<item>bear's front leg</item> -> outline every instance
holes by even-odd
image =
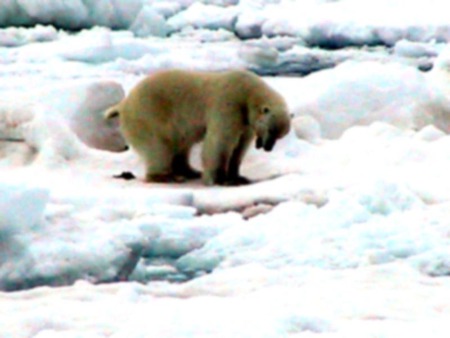
[[[228,173],[226,180],[226,185],[243,185],[251,183],[249,179],[245,177],[240,175],[240,166],[244,157],[244,156],[248,149],[250,144],[254,137],[254,134],[252,130],[248,129],[249,130],[245,130],[240,138],[237,146],[234,150],[231,157],[229,164]]]
[[[228,138],[222,133],[213,134],[212,132],[208,131],[204,141],[202,152],[202,159],[203,169],[202,180],[204,184],[208,186],[217,185],[227,185],[228,169],[233,147],[229,142],[233,142],[233,138]]]

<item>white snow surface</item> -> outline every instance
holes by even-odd
[[[226,29],[246,38],[260,37],[262,34],[270,36],[281,34],[298,37],[311,44],[340,47],[347,45],[385,44],[392,45],[403,39],[422,42],[428,42],[433,40],[446,41],[450,36],[450,27],[445,12],[446,0],[410,0],[406,6],[402,0],[363,1],[357,0],[206,0],[199,1],[187,0],[78,0],[74,1],[52,0],[5,0],[0,3],[0,28],[12,25],[52,25],[66,29],[90,28],[94,26],[103,26],[113,28],[130,29],[138,36],[165,36],[188,27],[219,29]],[[0,33],[0,44],[20,44],[29,39],[29,35],[15,29],[13,38],[5,38]]]
[[[9,27],[0,31],[0,197],[0,337],[14,338],[95,337],[347,337],[448,337],[450,308],[450,177],[450,50],[442,1],[410,1],[406,12],[401,1],[228,0],[202,1],[68,1],[8,0],[0,3],[0,21],[3,25],[40,23],[72,28],[100,25],[130,29],[116,32],[102,26],[71,33],[48,26],[28,28]],[[303,77],[264,77],[265,81],[284,96],[293,115],[291,132],[269,153],[250,148],[241,171],[255,183],[238,187],[204,187],[199,180],[181,184],[151,184],[143,182],[144,167],[133,151],[126,151],[116,123],[102,120],[104,109],[120,101],[139,80],[155,70],[174,67],[211,70],[257,66],[262,70],[306,57],[313,66],[315,58],[340,61],[338,66]],[[335,52],[307,49],[303,41],[319,43],[327,36],[334,42],[383,40],[392,50],[340,50]],[[286,33],[290,36],[241,41],[230,32],[236,30],[249,35]],[[431,60],[435,66],[428,73],[416,69],[423,59]],[[131,170],[138,178],[129,182],[112,176]],[[201,145],[195,148],[190,161],[199,168]]]

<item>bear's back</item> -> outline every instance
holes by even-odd
[[[205,91],[209,86],[205,83],[206,79],[193,72],[178,70],[163,70],[155,73],[147,77],[137,84],[130,93],[127,100],[125,109],[127,115],[152,115],[152,121],[168,122],[172,118],[182,119],[184,118],[200,118],[205,106],[205,101],[209,94]]]

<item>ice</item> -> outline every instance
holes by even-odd
[[[70,39],[66,40],[64,44],[58,46],[60,50],[57,54],[65,59],[69,60],[93,63],[99,63],[111,61],[118,58],[129,59],[137,59],[148,53],[154,52],[151,46],[140,41],[131,39],[132,35],[128,32],[122,33],[113,33],[108,29],[99,28],[88,31],[84,31]]]
[[[59,0],[54,1],[42,0],[31,0],[26,2],[22,1],[18,1],[24,10],[27,16],[31,18],[36,18],[45,23],[54,23],[57,25],[66,25],[66,28],[78,28],[82,26],[83,22],[87,21],[89,14],[87,9],[84,5],[82,1],[77,0],[69,3]]]
[[[449,296],[450,152],[449,30],[445,1],[354,1],[287,0],[123,1],[5,0],[0,8],[0,65],[0,315],[0,337],[128,337],[368,337],[431,336],[441,338],[448,337]],[[238,187],[204,187],[199,179],[176,185],[144,182],[145,167],[133,151],[124,151],[125,143],[118,133],[118,121],[104,121],[103,110],[120,101],[141,78],[156,70],[174,67],[209,70],[247,68],[266,76],[262,78],[285,97],[293,117],[291,131],[269,154],[250,147],[240,171],[254,183]],[[199,144],[190,156],[194,166],[201,167]],[[130,171],[137,177],[129,181],[112,177]],[[83,28],[68,32],[61,28]]]
[[[143,253],[146,257],[162,257],[177,258],[197,248],[201,247],[211,238],[215,236],[231,225],[241,221],[241,217],[236,214],[213,216],[205,216],[198,218],[191,217],[187,219],[183,218],[171,217],[163,220],[160,216],[156,217],[142,218],[140,228],[145,233],[160,235],[150,237],[150,241]]]
[[[233,210],[239,210],[247,206],[261,203],[276,204],[294,197],[300,198],[301,195],[309,192],[307,183],[300,177],[292,175],[275,179],[271,181],[254,184],[252,187],[238,187],[225,190],[215,188],[194,194],[194,205],[202,212],[207,212],[212,213],[220,211]]]
[[[130,28],[130,29],[135,35],[140,37],[151,36],[166,37],[170,29],[163,16],[157,12],[152,8],[146,5],[141,11],[134,21]]]
[[[98,282],[125,278],[134,270],[134,266],[126,266],[131,264],[135,265],[147,242],[141,231],[142,224],[138,222],[130,222],[126,209],[119,213],[112,214],[111,206],[99,204],[96,209],[90,206],[76,209],[72,211],[68,204],[55,201],[53,196],[45,213],[39,229],[30,229],[26,232],[22,232],[19,238],[26,250],[20,257],[16,257],[16,265],[6,264],[2,266],[1,274],[2,288],[10,289],[28,287],[44,284],[57,285],[71,283],[80,278]],[[128,213],[137,209],[135,205]],[[28,267],[26,272],[19,268]],[[31,220],[33,215],[30,211],[29,216]],[[42,217],[43,210],[41,206],[40,212]],[[41,204],[35,203],[37,209]],[[91,219],[98,219],[94,223]],[[105,213],[111,215],[105,217]]]
[[[252,10],[245,10],[242,14],[237,17],[235,28],[236,34],[243,39],[249,39],[260,38],[262,35],[262,25],[266,19],[264,14],[260,8],[252,8]]]
[[[156,1],[148,1],[147,3],[151,4],[151,9],[165,18],[171,17],[180,11],[185,7],[184,1],[162,1],[158,1],[154,0]]]
[[[0,5],[2,16],[0,16],[0,26],[25,24],[30,25],[34,23],[51,24],[67,29],[77,29],[97,25],[106,25],[112,27],[129,27],[139,12],[142,7],[142,0],[122,1],[112,1],[108,0],[100,1],[81,1],[79,0],[68,2],[60,0],[32,0],[28,1],[18,0],[7,0]]]
[[[350,45],[370,45],[385,44],[391,46],[403,39],[420,42],[427,42],[433,39],[446,41],[448,37],[448,26],[440,8],[445,2],[436,1],[432,7],[423,1],[414,1],[409,3],[408,12],[400,9],[403,4],[399,1],[390,2],[386,1],[373,2],[369,1],[342,0],[334,2],[316,2],[312,1],[290,2],[283,2],[281,6],[267,6],[265,10],[267,19],[262,26],[263,33],[269,36],[284,34],[301,37],[310,44],[330,48],[340,48]]]
[[[328,138],[336,138],[342,135],[342,132],[352,125],[359,124],[369,124],[375,121],[385,121],[400,127],[411,129],[419,129],[434,122],[433,111],[427,109],[426,105],[431,102],[430,91],[423,74],[412,67],[396,64],[384,64],[377,62],[358,62],[350,61],[340,65],[334,69],[326,70],[310,75],[298,83],[298,92],[302,94],[292,112],[298,116],[305,115],[312,116],[319,123],[322,136]]]
[[[436,250],[430,250],[423,254],[416,256],[411,262],[413,266],[414,266],[423,273],[435,277],[442,277],[450,275],[450,263],[448,259],[448,252],[445,248],[441,248]]]
[[[48,191],[42,188],[24,185],[19,183],[13,184],[3,181],[1,184],[0,213],[2,216],[0,220],[0,231],[2,240],[7,236],[31,230],[34,227],[39,225],[42,221],[44,209],[48,201]]]
[[[230,30],[233,30],[234,21],[236,20],[237,12],[235,7],[229,7],[223,8],[216,6],[203,4],[200,2],[196,2],[186,10],[175,15],[166,21],[173,31],[178,31],[187,26],[191,26],[197,28],[217,29],[222,28]]]
[[[315,118],[309,115],[302,115],[297,117],[292,120],[292,125],[295,131],[296,136],[301,139],[303,139],[311,143],[319,142],[322,137],[320,124],[318,122]]]
[[[84,3],[90,15],[90,26],[94,26],[99,25],[114,28],[129,28],[139,14],[143,7],[144,3],[142,0],[132,0],[128,1],[116,0],[99,1],[95,0],[85,0]]]
[[[21,256],[26,255],[28,249],[25,242],[21,239],[21,235],[34,231],[42,225],[44,220],[44,211],[49,199],[49,190],[38,186],[35,186],[31,183],[25,184],[22,182],[12,182],[2,181],[0,184],[0,212],[1,216],[0,221],[0,288],[5,289],[6,287],[5,278],[8,274],[19,273],[19,275],[27,269],[29,265],[17,266],[14,262],[20,261]]]
[[[12,27],[4,29],[0,29],[0,46],[13,47],[27,44],[33,42],[43,42],[57,40],[58,38],[58,33],[53,26],[47,26],[37,25],[32,29],[28,29]]]
[[[400,40],[395,44],[394,49],[394,53],[401,56],[409,57],[413,58],[430,57],[435,57],[439,54],[440,50],[439,46],[435,45],[432,45],[424,43],[417,42],[413,42],[409,40]]]
[[[417,42],[446,41],[449,36],[449,28],[445,16],[439,8],[446,3],[441,0],[434,1],[432,6],[422,0],[414,1],[408,4],[408,11],[401,11],[402,2],[397,1],[393,3],[386,1],[375,2],[369,1],[360,2],[353,0],[327,1],[312,0],[304,1],[204,1],[152,1],[134,0],[74,1],[69,3],[59,0],[35,0],[29,1],[9,0],[1,4],[0,26],[17,25],[50,24],[60,28],[70,29],[91,28],[97,25],[113,28],[130,29],[140,36],[155,35],[166,35],[168,26],[173,30],[179,31],[189,26],[217,29],[227,29],[244,38],[258,38],[263,34],[269,36],[286,35],[299,37],[310,44],[334,48],[356,45],[360,46],[383,44],[391,46],[404,39]],[[156,21],[150,24],[146,22],[149,18]]]
[[[416,135],[416,136],[422,140],[427,141],[435,141],[440,139],[446,136],[446,135],[443,131],[432,125],[430,125],[420,130]]]
[[[380,264],[426,252],[436,245],[443,246],[448,240],[439,238],[438,232],[422,229],[419,224],[411,221],[416,217],[424,218],[423,203],[414,194],[391,183],[391,187],[375,193],[372,187],[358,186],[359,196],[353,192],[332,194],[328,203],[323,208],[319,209],[296,202],[285,202],[276,207],[268,215],[255,217],[246,226],[232,227],[209,241],[205,246],[178,259],[178,268],[185,271],[201,269],[207,271],[217,268],[222,269],[253,263],[261,263],[270,268],[279,269],[285,264],[320,267],[329,269],[354,267],[369,264]],[[429,225],[438,220],[437,216],[432,220],[428,220]],[[393,214],[391,218],[383,216]],[[390,192],[396,190],[395,195]],[[384,215],[376,217],[372,215]]]
[[[449,120],[450,114],[449,104],[450,100],[450,92],[448,88],[450,76],[450,51],[447,45],[439,54],[435,61],[435,64],[433,68],[427,75],[427,79],[430,89],[431,94],[432,92],[434,105],[433,107],[436,121],[435,125],[441,129],[448,133],[450,130]]]
[[[103,113],[110,106],[120,101],[124,94],[122,87],[118,84],[111,81],[79,81],[64,85],[51,86],[30,92],[25,95],[21,94],[0,102],[1,123],[0,134],[1,139],[23,141],[31,147],[38,150],[40,157],[43,162],[59,160],[57,158],[73,158],[79,155],[83,150],[81,142],[94,148],[116,151],[123,151],[126,145],[117,125],[104,119]]]
[[[116,82],[112,81],[101,80],[99,81],[76,81],[56,88],[52,86],[36,93],[34,97],[39,97],[39,103],[47,110],[46,115],[52,114],[61,116],[81,141],[94,148],[121,151],[125,148],[125,143],[119,132],[118,126],[104,120],[104,111],[113,105],[118,103],[125,95],[122,86]],[[70,108],[67,107],[68,103]]]

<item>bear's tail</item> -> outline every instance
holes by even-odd
[[[113,106],[106,110],[104,114],[104,118],[108,120],[109,119],[115,118],[119,116],[120,114],[120,103],[118,104]]]

